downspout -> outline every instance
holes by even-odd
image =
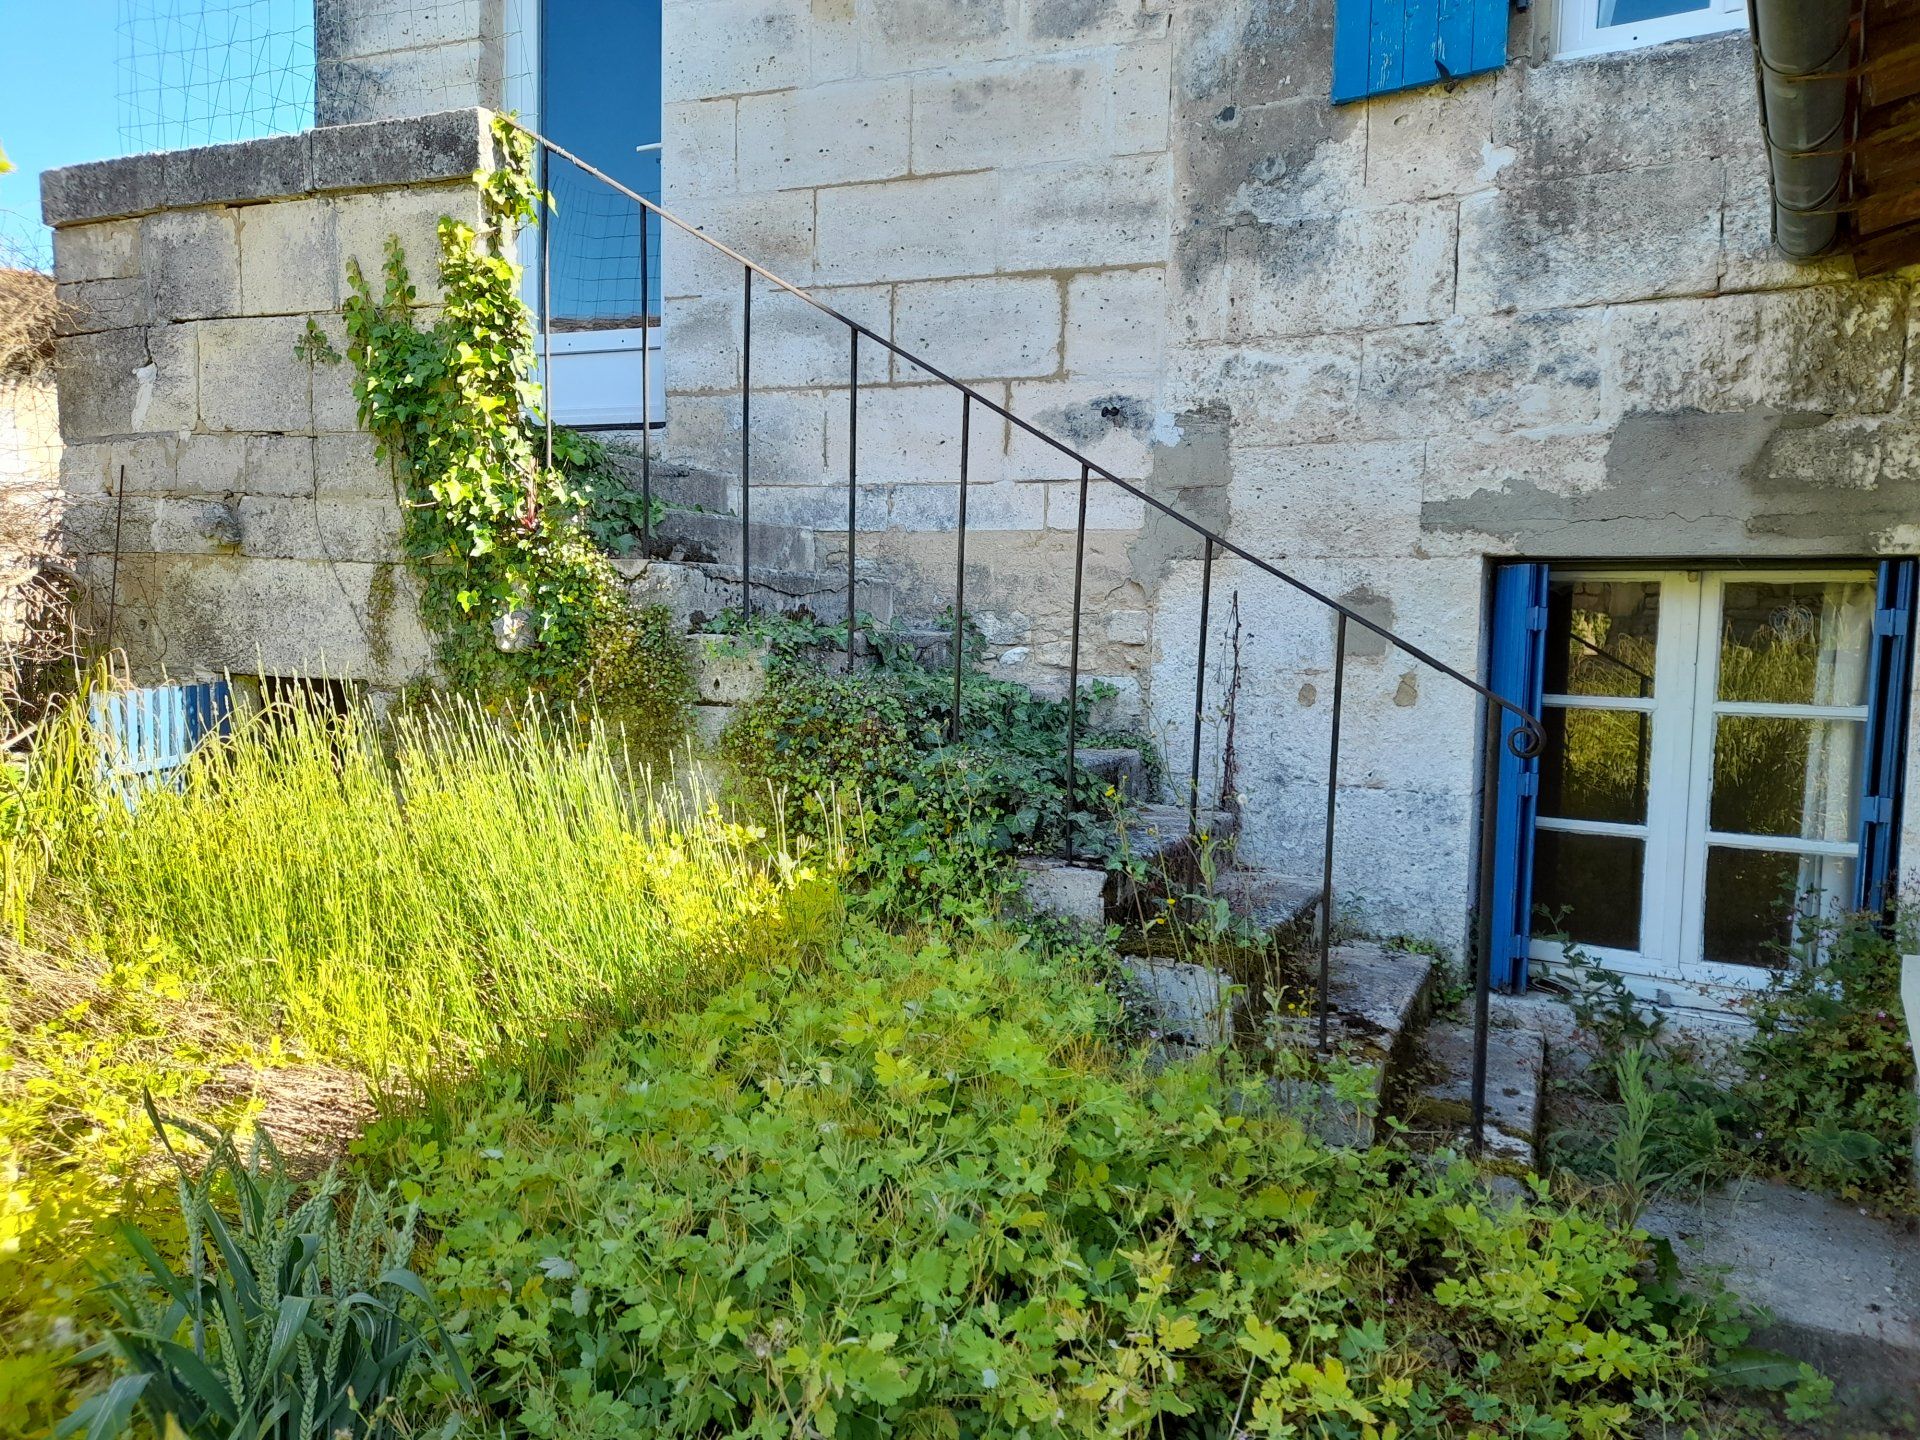
[[[1848,93],[1853,71],[1852,0],[1749,0],[1762,128],[1767,147],[1773,205],[1773,237],[1777,246],[1793,260],[1811,260],[1829,248],[1836,238],[1850,143]]]

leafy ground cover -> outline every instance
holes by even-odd
[[[44,1433],[75,1377],[58,1370],[103,1316],[92,1270],[116,1255],[115,1219],[156,1223],[167,1186],[141,1096],[218,1123],[291,1112],[296,1130],[326,1129],[365,1090],[389,1106],[448,1106],[475,1076],[508,1072],[535,1089],[551,1083],[605,1027],[638,1022],[801,949],[839,895],[806,861],[704,808],[702,796],[649,786],[607,729],[536,714],[500,717],[461,707],[408,716],[383,729],[367,714],[290,702],[245,723],[232,741],[204,748],[174,787],[144,791],[135,804],[98,774],[77,718],[55,726],[11,784],[4,855],[13,938],[0,955],[0,1436]]]
[[[1560,1206],[1538,1192],[1493,1202],[1469,1166],[1322,1144],[1296,1116],[1271,1107],[1264,1079],[1227,1063],[1152,1067],[1125,1045],[1104,955],[995,929],[902,938],[859,923],[820,957],[745,975],[701,1006],[603,1040],[552,1098],[506,1082],[461,1116],[386,1125],[376,1147],[436,1235],[422,1266],[475,1372],[479,1428],[535,1435],[1611,1435],[1689,1414],[1723,1318],[1648,1280],[1639,1246],[1601,1213]]]

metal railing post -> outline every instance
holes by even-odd
[[[639,210],[640,240],[641,300],[642,458],[642,554],[650,552],[651,514],[651,369],[650,356],[653,327],[651,311],[650,257],[649,236],[651,221],[649,212],[642,205]]]
[[[1205,673],[1210,617],[1210,596],[1214,549],[1210,536],[1204,543],[1201,599],[1193,712],[1193,731],[1190,770],[1189,821],[1190,837],[1198,834],[1197,822],[1201,757]]]
[[[1501,706],[1489,699],[1485,702],[1486,724],[1483,794],[1479,856],[1479,893],[1474,996],[1471,1081],[1471,1146],[1476,1155],[1484,1150],[1490,1004],[1495,927],[1493,878],[1499,799],[1503,713]]]
[[[1090,467],[1082,463],[1078,492],[1073,597],[1072,601],[1069,684],[1067,692],[1068,726],[1066,769],[1066,860],[1071,864],[1074,859],[1076,782],[1077,778],[1077,740],[1078,688],[1084,560]]]
[[[1334,678],[1332,702],[1320,904],[1319,964],[1317,982],[1318,1045],[1323,1056],[1329,1047],[1330,963],[1332,939],[1332,908],[1339,760],[1344,697],[1344,674],[1347,645],[1347,617],[1341,613],[1336,622]]]
[[[965,659],[964,637],[966,541],[970,444],[971,394],[963,391],[961,424],[956,559],[956,583],[952,645],[953,683],[953,707],[950,726],[950,743],[958,743],[961,732],[962,690]]]
[[[850,674],[854,661],[856,618],[856,552],[859,365],[859,330],[850,328],[850,352],[848,418],[847,597],[846,665]]]
[[[740,522],[741,610],[743,621],[750,618],[752,610],[750,572],[751,564],[750,507],[750,468],[751,446],[750,414],[752,334],[752,268],[743,266],[743,331],[741,369],[741,516]]]
[[[551,360],[551,340],[553,325],[551,294],[551,229],[554,211],[549,184],[549,148],[543,144],[540,149],[541,250],[542,409],[544,424],[544,457],[546,470],[551,471],[553,464],[553,376]]]

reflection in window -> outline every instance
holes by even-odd
[[[1649,581],[1590,579],[1552,582],[1549,587],[1548,626],[1545,689],[1550,694],[1646,698],[1654,694],[1654,662],[1659,613],[1659,584]]]
[[[1846,842],[1856,836],[1860,768],[1866,727],[1856,720],[1824,721],[1764,716],[1720,716],[1716,722],[1710,826],[1714,831]]]
[[[1649,775],[1651,716],[1635,711],[1546,707],[1542,717],[1547,739],[1541,763],[1539,813],[1552,817],[1636,824],[1646,820]]]
[[[1839,705],[1864,704],[1874,601],[1874,587],[1864,579],[1770,583],[1744,580],[1725,584],[1717,696],[1728,701]]]
[[[1637,24],[1650,20],[1707,10],[1712,0],[1589,0],[1597,5],[1597,25],[1602,28],[1618,25]]]
[[[1564,933],[1573,943],[1628,950],[1639,948],[1644,856],[1644,843],[1637,839],[1542,829],[1536,833],[1534,892],[1535,909],[1546,918],[1536,923],[1535,934]]]
[[[1841,902],[1836,898],[1852,895],[1854,858],[1812,856],[1711,846],[1707,854],[1703,954],[1707,961],[1777,967],[1785,963],[1803,919],[1831,916]]]

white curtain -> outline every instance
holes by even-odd
[[[1865,726],[1856,720],[1812,721],[1803,787],[1801,836],[1808,838],[1847,839],[1855,833]],[[1864,585],[1837,583],[1825,586],[1820,621],[1812,703],[1822,705],[1855,705],[1865,692],[1873,612],[1872,590]],[[1806,856],[1800,863],[1799,893],[1818,892],[1826,910],[1844,909],[1850,902],[1852,864],[1829,857]]]

